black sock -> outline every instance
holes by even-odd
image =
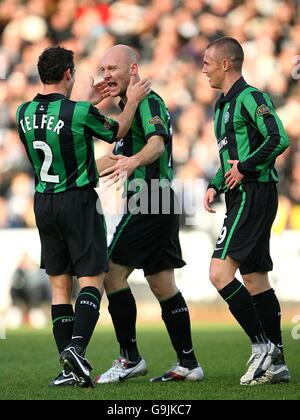
[[[52,305],[51,311],[52,313],[53,333],[56,343],[59,354],[71,343],[73,331],[74,323],[74,311],[72,305],[63,304],[61,305]]]
[[[280,348],[283,354],[282,336],[281,329],[281,310],[279,302],[273,289],[271,289],[263,293],[253,296],[252,297],[254,304],[256,310],[262,323],[265,332],[270,341]]]
[[[252,299],[248,291],[243,284],[236,279],[235,279],[223,289],[219,292],[223,299],[228,303],[230,311],[243,329],[249,337],[253,344],[260,344],[267,343],[268,340],[264,331],[260,320],[255,310]]]
[[[167,329],[173,346],[177,354],[178,360],[181,366],[186,367],[190,369],[195,368],[198,364],[193,349],[189,312],[187,305],[181,293],[180,292],[166,301],[160,302],[162,310],[162,317]]]
[[[85,287],[80,292],[76,302],[75,309],[75,319],[72,340],[72,344],[76,346],[76,351],[80,354],[84,354],[91,338],[99,317],[99,311],[100,307],[101,295],[98,289],[94,287]]]
[[[129,287],[108,295],[109,304],[108,308],[114,325],[116,336],[120,346],[120,355],[128,360],[132,362],[136,362],[140,360],[140,357],[136,341],[136,324],[137,312],[135,299]]]

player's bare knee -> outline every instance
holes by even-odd
[[[102,273],[97,276],[92,276],[82,277],[78,279],[81,290],[82,289],[86,287],[93,287],[97,288],[100,292],[103,290],[104,273]]]
[[[250,274],[242,275],[245,286],[249,292],[251,296],[254,296],[262,293],[270,289],[271,289],[271,287],[267,273],[252,273]]]
[[[172,284],[167,283],[149,282],[149,286],[152,292],[157,299],[159,301],[166,300],[174,296],[178,291],[177,287]]]
[[[63,286],[60,287],[56,285],[53,287],[52,285],[52,303],[53,305],[66,304],[70,304],[71,302],[71,300],[72,288],[67,287]]]
[[[226,279],[223,271],[222,268],[216,265],[212,265],[210,269],[209,276],[211,282],[217,290],[220,290],[225,287],[226,283]]]
[[[123,278],[118,276],[114,276],[113,274],[108,273],[105,278],[104,281],[104,286],[106,293],[111,293],[118,290],[125,288],[127,286],[127,282],[126,279]]]
[[[127,280],[129,276],[132,271],[130,268],[121,266],[112,262],[113,261],[109,261],[109,271],[106,275],[104,279],[104,286],[106,293],[111,293],[127,287],[129,287],[127,281]]]

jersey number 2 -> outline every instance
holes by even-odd
[[[59,175],[50,175],[48,172],[53,162],[53,154],[50,146],[46,143],[42,141],[34,141],[33,144],[34,149],[38,149],[43,151],[44,155],[44,161],[41,168],[40,175],[41,181],[45,182],[54,183],[59,183],[60,181]]]

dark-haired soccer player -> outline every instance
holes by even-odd
[[[102,171],[101,175],[111,173],[117,180],[123,171],[128,175],[127,194],[127,204],[128,210],[117,227],[109,251],[109,270],[104,283],[109,302],[109,311],[111,315],[120,347],[120,356],[109,370],[96,378],[96,384],[120,382],[146,373],[146,364],[139,354],[136,339],[136,304],[127,280],[134,269],[142,269],[152,291],[159,302],[162,310],[162,317],[177,355],[178,362],[173,368],[157,378],[153,378],[152,382],[179,381],[195,381],[203,379],[203,371],[197,361],[192,343],[189,313],[185,300],[175,284],[174,269],[182,267],[186,264],[182,259],[179,237],[179,217],[175,210],[175,197],[170,185],[173,176],[172,165],[172,134],[169,114],[162,98],[152,90],[139,105],[130,129],[124,139],[116,144],[115,152],[116,156],[108,170]],[[124,45],[117,45],[107,51],[101,61],[101,69],[103,76],[109,87],[111,96],[121,98],[120,107],[126,106],[129,82],[132,75],[138,77],[137,57],[133,50]],[[99,168],[108,164],[100,159]],[[147,211],[136,211],[135,201],[140,208]]]
[[[150,82],[146,81],[135,82],[132,77],[127,94],[128,100],[123,112],[118,118],[118,122],[103,116],[91,103],[96,104],[109,95],[105,81],[90,87],[88,102],[74,102],[69,99],[73,88],[75,71],[73,57],[73,52],[59,47],[46,49],[39,58],[38,67],[39,74],[44,87],[42,94],[38,94],[32,101],[22,104],[17,111],[17,122],[19,134],[35,173],[36,192],[34,199],[34,209],[42,247],[41,267],[45,268],[50,280],[52,289],[52,308],[53,332],[64,370],[52,384],[53,386],[70,385],[93,386],[90,375],[91,366],[84,356],[99,316],[102,284],[107,267],[107,253],[106,236],[103,216],[96,211],[96,204],[98,197],[94,189],[99,178],[94,156],[93,136],[110,143],[124,136],[127,132],[139,102],[150,90]],[[75,314],[71,305],[72,275],[77,276],[81,289],[75,305]]]
[[[247,84],[242,75],[244,55],[241,45],[234,38],[224,37],[211,43],[205,51],[203,72],[207,75],[211,87],[222,90],[223,94],[217,102],[215,110],[215,134],[217,139],[221,164],[216,176],[210,182],[205,198],[205,207],[208,212],[215,213],[211,206],[217,194],[225,193],[227,211],[224,223],[213,254],[210,270],[210,279],[223,298],[229,305],[229,309],[249,337],[252,343],[252,355],[248,364],[248,371],[240,380],[241,385],[288,382],[290,378],[289,372],[284,360],[281,333],[281,312],[279,303],[269,281],[268,274],[273,268],[269,250],[270,231],[276,215],[278,202],[276,185],[278,178],[274,165],[276,159],[290,144],[282,124],[274,109],[272,101],[268,95]],[[235,278],[236,269],[239,269],[246,287]]]

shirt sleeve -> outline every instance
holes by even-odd
[[[217,172],[217,173],[213,179],[212,179],[207,188],[207,189],[212,188],[214,188],[218,195],[224,192],[225,192],[226,187],[225,183],[225,179],[223,173],[222,168],[220,167]]]
[[[100,113],[97,108],[91,105],[87,114],[85,124],[88,131],[91,135],[106,142],[111,143],[115,142],[117,135],[119,127],[118,122]]]
[[[289,145],[289,140],[282,123],[275,111],[273,104],[269,96],[259,91],[253,91],[248,94],[243,101],[242,107],[244,107],[247,123],[250,124],[256,128],[263,138],[262,144],[248,156],[244,160],[239,162],[238,167],[239,171],[245,175],[252,172],[260,171],[274,164],[276,159]]]
[[[151,137],[156,136],[160,136],[164,138],[165,142],[168,142],[170,138],[169,128],[169,121],[170,119],[169,114],[164,103],[150,97],[151,98],[145,98],[140,104],[138,108],[140,122],[143,129],[146,141],[148,141]]]

